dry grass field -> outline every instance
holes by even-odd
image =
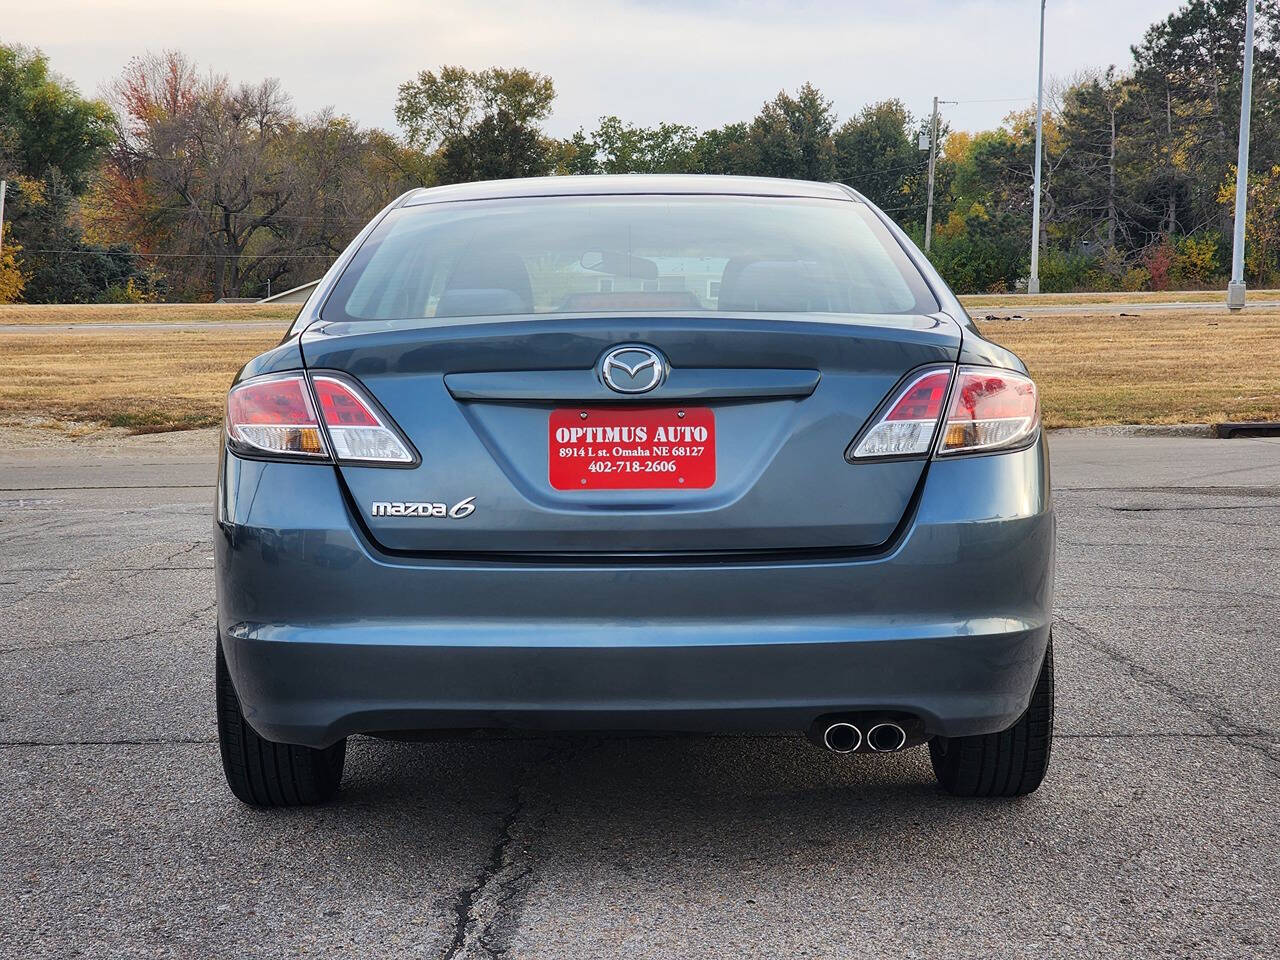
[[[143,432],[213,425],[221,421],[223,396],[236,370],[249,358],[278,342],[288,322],[281,323],[279,331],[214,327],[207,331],[98,330],[0,334],[0,417],[48,418],[52,427],[60,421],[96,422]]]
[[[240,364],[277,341],[296,312],[296,306],[160,306],[124,307],[0,307],[0,419],[16,420],[46,419],[51,427],[98,423],[144,432],[212,425],[220,422],[223,393]],[[1050,426],[1210,422],[1230,419],[1280,420],[1280,308],[1255,309],[1236,316],[1209,304],[1205,309],[1144,313],[1130,316],[1070,314],[981,322],[984,334],[1022,355],[1041,386],[1046,423]],[[272,329],[213,326],[207,330],[67,328],[72,323],[202,323],[211,321],[278,322]],[[4,324],[49,325],[49,331],[3,331]]]
[[[0,305],[0,324],[40,325],[172,323],[248,323],[279,322],[282,331],[298,313],[300,305],[296,304],[182,304],[60,305]]]
[[[1280,307],[1230,314],[1225,310],[1150,312],[1128,316],[1078,314],[980,322],[984,335],[1022,356],[1041,389],[1045,421],[1049,427],[1125,424],[1205,423],[1232,420],[1280,420]]]

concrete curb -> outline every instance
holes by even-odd
[[[1215,437],[1214,424],[1204,424],[1146,425],[1145,424],[1069,428],[1058,428],[1047,431],[1052,435],[1059,436],[1140,437],[1182,437],[1211,439]]]

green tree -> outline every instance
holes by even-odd
[[[832,136],[836,121],[832,103],[813,85],[806,83],[799,88],[794,96],[782,91],[771,101],[765,103],[761,111],[750,124],[747,139],[753,175],[827,181],[835,177],[835,150]]]
[[[1210,224],[1223,232],[1230,230],[1229,213],[1217,205],[1217,187],[1235,157],[1244,45],[1245,5],[1239,0],[1189,0],[1173,14],[1149,28],[1140,44],[1133,47],[1134,79],[1144,114],[1140,135],[1144,148],[1137,154],[1154,159],[1142,192],[1157,223],[1148,223],[1149,233],[1192,232]],[[1280,4],[1276,0],[1258,2],[1258,40],[1255,58],[1252,162],[1259,171],[1280,160]]]
[[[899,210],[909,203],[909,196],[925,168],[927,157],[919,148],[912,117],[900,100],[892,99],[865,106],[858,115],[846,121],[834,132],[835,178],[852,186],[882,208]]]
[[[435,159],[439,181],[444,183],[493,178],[528,176],[549,172],[556,157],[555,145],[543,134],[540,125],[550,112],[554,99],[554,85],[549,77],[521,68],[473,71],[457,66],[445,66],[437,73],[425,70],[399,87],[395,113],[410,145]]]
[[[16,181],[20,215],[14,222],[19,228],[26,248],[17,253],[24,280],[22,297],[28,303],[93,302],[102,299],[110,288],[131,285],[149,289],[151,282],[133,249],[124,244],[102,245],[85,243],[75,215],[77,197],[70,182],[55,170],[41,180],[23,177]]]
[[[0,45],[0,176],[10,181],[6,210],[7,279],[4,286],[9,299],[21,294],[27,302],[92,301],[112,284],[140,275],[134,255],[126,248],[108,249],[85,243],[79,223],[79,200],[114,137],[113,114],[103,103],[82,98],[71,83],[51,72],[43,54],[21,47]]]
[[[723,175],[750,175],[756,172],[752,147],[750,141],[750,128],[746,122],[737,122],[703,132],[698,138],[692,149],[690,172]]]
[[[694,166],[693,150],[698,140],[698,132],[690,126],[672,123],[662,123],[655,127],[642,127],[626,124],[614,115],[601,118],[596,129],[584,143],[592,152],[596,172],[615,174],[628,173],[675,173],[690,172]]]
[[[1069,243],[1086,243],[1095,239],[1111,250],[1130,239],[1130,202],[1122,165],[1133,159],[1124,142],[1125,131],[1130,124],[1129,83],[1110,67],[1105,73],[1080,80],[1065,91],[1060,121],[1063,155],[1056,177],[1060,219],[1063,227],[1063,238]]]
[[[0,46],[0,166],[7,177],[18,175],[41,180],[56,170],[67,186],[77,194],[83,191],[102,156],[114,139],[114,118],[106,104],[81,97],[71,83],[50,72],[47,60],[41,53],[18,46]]]
[[[439,154],[438,178],[441,184],[542,175],[550,171],[551,144],[535,128],[523,123],[505,110],[500,109],[495,113],[487,114],[462,134],[446,140]]]

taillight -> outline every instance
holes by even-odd
[[[316,375],[312,377],[322,415],[337,461],[362,461],[392,463],[413,463],[414,456],[400,436],[386,424],[376,411],[376,406],[352,383],[332,376]]]
[[[1032,435],[1038,426],[1040,417],[1037,389],[1030,378],[1022,374],[1000,369],[977,367],[960,367],[948,412],[947,419],[937,452],[940,456],[1005,449],[1020,445]]]
[[[1028,440],[1039,426],[1038,394],[1034,382],[1023,374],[996,368],[959,366],[952,386],[952,368],[935,368],[918,374],[896,393],[878,419],[866,430],[849,455],[850,459],[920,456],[929,454],[946,403],[946,420],[935,453],[940,456],[996,451],[1016,447]],[[948,386],[951,399],[947,405]]]
[[[233,445],[247,451],[306,458],[327,458],[328,453],[305,381],[299,374],[255,378],[236,385],[228,394],[226,423],[228,436]]]
[[[352,382],[330,375],[313,376],[314,393],[319,405],[318,417],[310,389],[302,373],[257,377],[233,386],[227,397],[227,434],[233,449],[242,453],[255,453],[320,460],[334,459],[339,462],[414,464],[415,455],[401,436],[379,413],[379,408]]]
[[[942,412],[951,375],[950,368],[929,370],[906,384],[893,399],[886,411],[863,436],[850,455],[854,459],[920,455],[928,453]]]

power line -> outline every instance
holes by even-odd
[[[141,205],[125,204],[112,211],[110,215],[91,211],[86,215],[97,219],[126,218],[132,214],[146,212],[170,212],[191,214],[210,217],[241,217],[258,218],[262,216],[249,210],[235,211],[225,211],[216,209],[204,210],[196,206],[188,205],[148,204]],[[332,221],[364,223],[370,218],[363,216],[355,216],[342,214],[324,215],[309,215],[276,213],[264,218],[268,220]],[[79,199],[82,212],[85,207],[84,199]],[[21,189],[20,184],[14,182],[13,187]]]
[[[188,207],[130,207],[124,210],[114,210],[109,213],[88,212],[89,219],[129,219],[141,212],[179,212],[202,217],[222,217],[262,219],[266,222],[277,220],[367,223],[368,217],[341,215],[312,215],[280,214],[262,215],[247,211],[224,214],[218,211],[205,211]]]
[[[128,256],[142,258],[251,259],[336,259],[337,254],[253,254],[249,253],[233,254],[193,253],[188,254],[178,253],[152,253],[130,250],[54,249],[37,249],[23,248],[22,252],[31,254],[117,256]]]
[[[950,104],[969,104],[992,103],[1023,102],[1029,102],[1035,99],[1031,97],[1018,97],[1014,98],[986,98],[943,101]]]

